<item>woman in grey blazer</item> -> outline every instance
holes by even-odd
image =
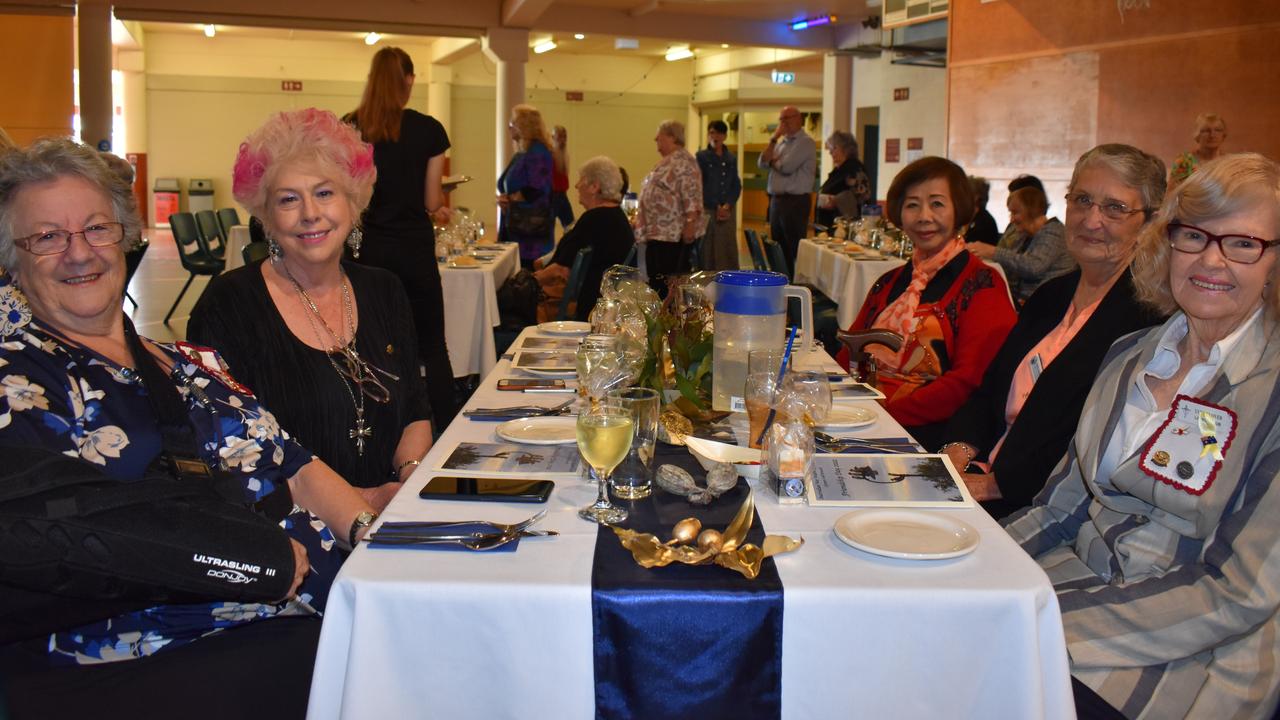
[[[1112,348],[1088,398],[1072,443],[1033,506],[1005,520],[1007,530],[1046,570],[1058,593],[1081,716],[1172,717],[1268,717],[1280,694],[1280,442],[1280,250],[1280,166],[1257,154],[1241,154],[1216,159],[1171,193],[1141,238],[1133,271],[1141,300],[1172,316],[1164,325],[1121,338]]]

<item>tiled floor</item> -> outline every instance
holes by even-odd
[[[150,247],[129,286],[129,293],[138,303],[136,310],[126,298],[123,306],[133,321],[140,335],[160,341],[184,340],[189,313],[210,279],[206,276],[197,276],[167,326],[161,321],[189,276],[188,272],[181,266],[170,230],[157,228],[145,231],[150,241]]]

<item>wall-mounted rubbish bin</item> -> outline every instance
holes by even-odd
[[[169,227],[169,215],[180,211],[181,190],[178,178],[157,178],[154,185],[153,204],[154,208],[153,213],[156,227]]]
[[[214,192],[212,179],[202,178],[194,178],[189,181],[188,188],[188,209],[193,214],[205,210],[213,211],[214,207]]]

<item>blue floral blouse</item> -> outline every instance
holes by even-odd
[[[65,342],[32,320],[24,302],[4,277],[0,279],[0,443],[39,445],[100,465],[108,475],[125,481],[142,477],[145,468],[161,453],[162,443],[145,389],[136,374],[85,348]],[[159,345],[180,370],[182,380],[177,384],[202,444],[203,459],[210,464],[224,463],[227,471],[242,478],[245,502],[256,502],[300,470],[313,456],[291,439],[250,393],[238,392],[199,363],[187,360],[171,345]],[[214,602],[152,607],[51,635],[48,644],[50,664],[91,664],[147,656],[221,630],[274,616],[308,614],[298,603],[280,604]],[[297,506],[280,525],[306,549],[313,569],[299,590],[300,599],[321,611],[341,559],[334,547],[334,535],[318,518]]]

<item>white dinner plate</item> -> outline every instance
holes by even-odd
[[[576,443],[576,418],[570,417],[532,417],[534,418],[517,419],[504,422],[495,427],[498,437],[509,442],[522,444],[545,445]]]
[[[876,411],[862,406],[856,406],[850,407],[845,404],[834,404],[827,416],[818,426],[826,428],[852,428],[866,426],[876,422],[878,415]]]
[[[590,323],[579,321],[553,321],[541,323],[537,326],[538,330],[544,333],[556,335],[588,335],[591,331],[591,327]]]
[[[972,526],[949,515],[947,510],[928,511],[904,509],[864,509],[848,513],[837,519],[834,528],[836,535],[848,545],[870,553],[889,557],[917,560],[932,560],[959,557],[973,552],[979,542],[979,534]]]

